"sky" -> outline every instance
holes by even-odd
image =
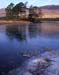
[[[34,6],[38,6],[51,5],[59,5],[59,0],[0,0],[0,8],[5,8],[11,3],[17,4],[17,3],[21,2],[26,3],[24,2],[28,2],[27,7],[28,5],[28,7],[32,5]]]

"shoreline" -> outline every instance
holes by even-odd
[[[15,21],[11,20],[0,20],[0,25],[3,24],[3,25],[6,24],[29,24],[33,22],[27,21],[22,21],[24,20],[19,21],[13,20]]]
[[[52,21],[46,20],[42,20],[37,22],[33,22],[22,20],[0,20],[0,25],[11,24],[9,25],[16,24],[20,25],[19,24],[21,25],[24,24],[37,23],[42,23],[45,22],[43,23],[48,22],[59,22],[58,20],[56,21],[54,21],[50,20]]]

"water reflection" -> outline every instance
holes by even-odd
[[[18,40],[23,41],[21,40],[26,40],[26,34],[25,29],[22,25],[21,27],[14,25],[16,26],[12,25],[14,26],[7,26],[6,29],[6,33],[8,36],[10,40],[11,38],[11,40],[15,38]]]
[[[17,25],[6,26],[6,33],[10,40],[14,39],[15,38],[18,40],[22,41],[27,39],[28,38],[32,38],[36,37],[40,32],[41,34],[41,24],[37,25],[39,24],[34,24],[32,23],[28,25],[20,25],[22,26],[19,25],[15,26]]]
[[[28,25],[29,24],[23,25],[3,25],[5,26],[1,25],[0,26],[0,70],[1,72],[5,71],[3,72],[9,71],[9,70],[14,68],[18,66],[20,66],[21,62],[22,64],[23,62],[25,58],[26,57],[21,56],[24,54],[24,55],[27,54],[27,55],[31,54],[31,56],[34,55],[37,55],[38,53],[43,51],[43,49],[47,50],[45,49],[51,50],[49,49],[54,50],[55,50],[59,49],[59,22],[53,23],[55,22],[49,23],[51,22],[41,22],[43,23],[34,24],[32,23]],[[33,53],[34,51],[34,54]]]
[[[30,24],[28,28],[29,30],[29,32],[30,38],[35,37],[39,34],[37,33],[41,33],[41,24]]]
[[[47,22],[45,23],[34,24],[32,23],[28,25],[16,25],[6,26],[6,33],[10,40],[14,39],[14,38],[20,41],[27,40],[28,42],[28,39],[35,38],[38,36],[41,37],[56,38],[58,38],[59,36],[59,28],[58,24],[56,24],[52,23],[52,24],[48,22],[47,24]],[[53,24],[54,24],[54,25],[53,26]]]

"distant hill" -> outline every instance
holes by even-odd
[[[48,5],[40,7],[41,9],[45,9],[54,10],[59,10],[59,5]]]
[[[3,8],[4,9],[0,9],[0,17],[5,17],[6,15],[5,9]]]
[[[41,8],[42,18],[59,18],[59,5],[45,5],[47,6],[43,6],[39,7],[39,11]]]

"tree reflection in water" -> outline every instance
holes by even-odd
[[[11,38],[11,40],[15,38],[16,38],[16,39],[21,41],[26,39],[25,31],[23,27],[21,25],[21,27],[17,25],[10,25],[12,26],[7,26],[6,29],[6,33],[9,37],[10,40]]]
[[[41,24],[35,24],[31,23],[28,25],[11,25],[6,27],[6,32],[7,34],[11,40],[15,38],[18,40],[22,41],[25,40],[29,39],[34,38],[39,34],[41,33]]]
[[[28,30],[29,28],[29,32],[30,38],[35,37],[39,34],[41,33],[41,24],[30,24]]]

